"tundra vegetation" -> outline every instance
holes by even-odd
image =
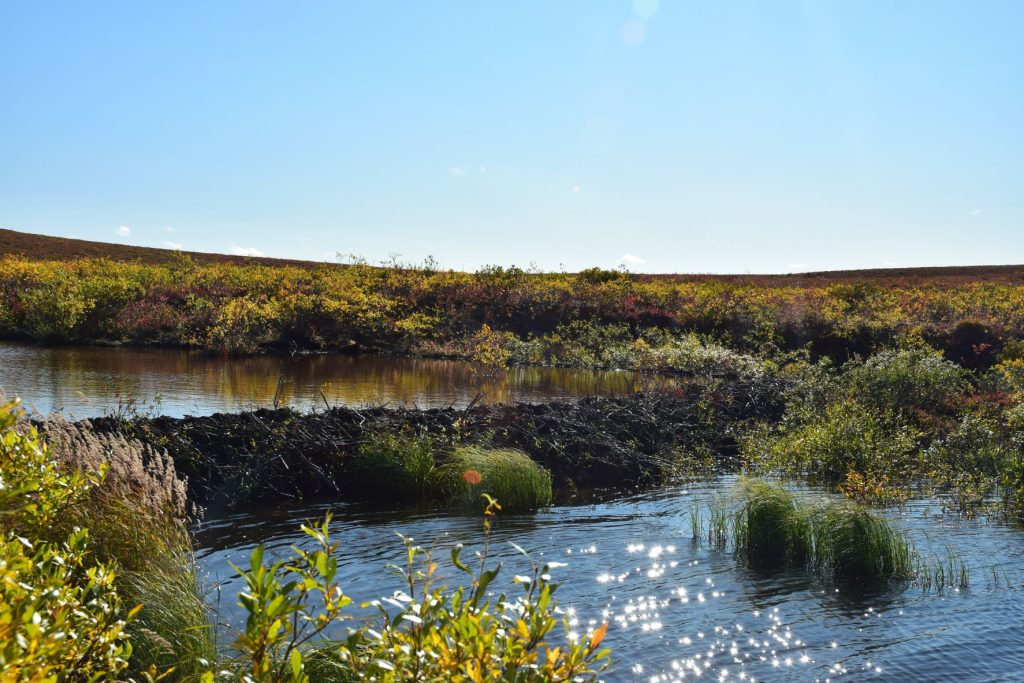
[[[839,363],[895,344],[904,335],[915,334],[955,362],[972,368],[992,366],[1008,341],[1024,337],[1024,285],[1020,273],[979,281],[953,275],[889,278],[640,276],[594,268],[577,273],[543,273],[491,266],[474,273],[439,270],[434,263],[377,267],[355,260],[349,264],[310,266],[195,262],[185,255],[157,263],[121,262],[99,259],[40,261],[8,255],[0,260],[0,336],[46,343],[114,343],[175,345],[232,353],[284,350],[376,351],[477,358],[486,364],[537,363],[685,371],[706,367],[742,371],[748,363],[736,353],[762,355],[808,348],[813,358],[827,357]]]
[[[425,267],[295,266],[194,262],[186,258],[150,264],[89,260],[50,262],[8,257],[0,261],[0,336],[44,343],[174,344],[227,353],[358,350],[470,358],[490,373],[519,362],[626,368],[646,373],[653,390],[633,396],[541,405],[475,406],[467,410],[333,409],[311,413],[280,409],[180,419],[123,415],[72,424],[53,417],[31,423],[8,405],[0,413],[0,665],[13,681],[251,681],[259,683],[316,680],[595,680],[607,662],[603,625],[572,641],[558,635],[552,565],[535,564],[515,596],[495,594],[498,567],[488,560],[487,543],[496,514],[532,511],[589,488],[654,486],[676,477],[728,471],[823,486],[832,497],[809,501],[774,483],[747,482],[733,502],[694,520],[694,536],[734,550],[738,559],[756,571],[799,571],[849,587],[960,585],[968,580],[962,562],[922,558],[878,506],[897,505],[911,496],[939,496],[949,513],[1024,523],[1024,287],[1016,281],[796,281],[634,276],[616,271],[546,274],[494,267],[470,275]],[[407,539],[399,592],[383,602],[373,627],[350,621],[351,605],[336,577],[338,547],[325,521],[305,527],[309,542],[284,559],[269,560],[258,547],[240,572],[247,622],[228,651],[221,648],[192,561],[187,521],[208,504],[243,503],[272,496],[328,496],[394,505],[442,505],[485,514],[481,550],[471,563],[456,548],[448,561],[465,576],[461,585],[439,585],[436,559]]]

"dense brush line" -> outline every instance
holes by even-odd
[[[672,348],[692,334],[743,353],[811,348],[812,354],[844,361],[854,354],[867,355],[909,332],[919,333],[952,360],[970,367],[990,366],[1006,341],[1024,337],[1024,285],[1011,273],[997,281],[971,281],[960,278],[905,280],[870,277],[793,279],[652,277],[595,269],[574,273],[539,273],[493,266],[474,273],[442,271],[432,267],[372,267],[363,263],[307,268],[285,265],[198,263],[183,257],[160,263],[125,263],[99,259],[39,261],[9,256],[0,259],[0,336],[49,343],[87,342],[176,345],[243,354],[277,349],[364,350],[471,357],[529,363],[600,364],[643,368],[653,363],[672,371],[679,354]]]

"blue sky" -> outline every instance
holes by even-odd
[[[395,254],[411,262],[432,255],[445,267],[474,269],[486,263],[573,269],[595,265],[653,272],[789,272],[809,269],[1024,262],[1024,2],[863,1],[817,2],[568,1],[548,2],[56,2],[0,0],[0,227],[71,237],[198,250],[316,259],[352,252],[375,262]]]

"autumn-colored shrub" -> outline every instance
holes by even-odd
[[[251,353],[271,349],[363,350],[472,355],[475,337],[484,327],[524,344],[547,337],[543,354],[515,347],[510,361],[617,366],[622,362],[607,347],[672,338],[685,339],[688,332],[737,352],[809,349],[843,363],[854,355],[867,356],[911,333],[927,339],[952,361],[971,368],[987,368],[1024,335],[1024,284],[1013,280],[881,280],[846,278],[841,281],[675,276],[641,276],[590,268],[579,273],[544,273],[492,266],[471,274],[396,263],[380,268],[361,262],[313,268],[259,263],[198,263],[186,258],[149,264],[90,259],[39,261],[10,256],[0,259],[0,335],[48,343],[117,342],[176,344],[234,353]]]

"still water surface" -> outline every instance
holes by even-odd
[[[528,573],[527,561],[507,543],[513,540],[536,558],[569,563],[555,572],[560,605],[571,609],[580,635],[607,619],[610,623],[606,644],[614,650],[616,664],[605,681],[640,681],[712,680],[745,681],[1024,681],[1024,533],[1009,528],[945,517],[929,502],[913,503],[895,514],[917,546],[945,557],[947,545],[960,551],[971,566],[971,586],[967,591],[926,592],[911,588],[858,597],[837,592],[797,574],[762,576],[738,566],[729,552],[714,550],[691,542],[690,515],[695,505],[704,506],[731,486],[730,479],[694,486],[679,486],[589,505],[551,508],[536,515],[505,518],[494,531],[492,549],[505,562],[503,590],[518,590],[509,583],[513,574]],[[241,624],[240,608],[233,604],[240,584],[227,562],[244,565],[255,543],[265,543],[271,556],[287,552],[290,545],[304,542],[297,525],[333,510],[332,532],[341,545],[340,572],[345,589],[357,602],[388,596],[402,587],[399,578],[382,570],[386,563],[400,561],[401,545],[396,533],[413,536],[419,544],[436,549],[436,557],[444,566],[452,545],[461,541],[471,548],[480,541],[480,518],[471,516],[378,511],[334,506],[251,513],[208,519],[197,532],[201,566],[211,582],[220,586],[220,615],[226,624]],[[993,567],[1001,578],[998,587],[992,580]]]
[[[79,418],[99,416],[117,410],[120,403],[134,398],[138,408],[177,417],[271,406],[280,387],[279,401],[303,409],[328,405],[403,404],[429,408],[450,406],[465,407],[480,393],[482,402],[563,400],[584,395],[632,393],[637,387],[632,373],[537,367],[514,367],[495,377],[479,377],[472,363],[458,361],[346,355],[269,356],[226,358],[189,350],[97,347],[66,347],[46,348],[0,342],[0,390],[9,397],[21,396],[26,406],[43,413],[58,410]]]

